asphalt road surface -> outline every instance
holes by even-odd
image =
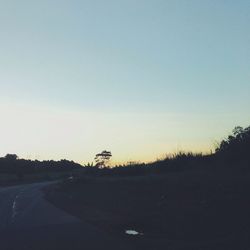
[[[80,250],[103,249],[114,250],[133,249],[134,247],[132,243],[126,239],[118,238],[102,231],[76,218],[57,208],[44,199],[41,189],[46,186],[52,184],[52,182],[45,182],[41,183],[29,184],[24,185],[0,188],[0,250],[57,250]]]

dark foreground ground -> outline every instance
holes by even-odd
[[[118,250],[133,249],[133,246],[125,239],[118,239],[112,235],[79,219],[56,207],[44,199],[44,194],[43,190],[55,184],[55,182],[43,182],[39,183],[29,184],[0,188],[0,249],[4,250],[81,250],[85,249],[94,250],[103,249]]]
[[[250,172],[245,170],[238,171],[237,168],[218,170],[214,169],[192,170],[168,173],[163,175],[150,175],[130,177],[113,177],[109,176],[95,177],[84,177],[72,181],[68,181],[47,190],[47,199],[58,207],[77,217],[118,240],[129,242],[129,249],[165,249],[209,249],[246,250],[250,248]],[[129,236],[124,233],[128,228],[144,234],[137,236]],[[99,249],[110,249],[104,246]]]

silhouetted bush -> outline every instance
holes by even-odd
[[[218,147],[216,149],[216,155],[221,158],[225,160],[232,161],[233,163],[237,161],[237,162],[241,162],[250,163],[250,126],[244,129],[243,128],[238,126],[234,128],[231,135],[229,135],[226,139],[222,140]]]

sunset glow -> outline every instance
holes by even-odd
[[[249,1],[197,1],[182,1],[183,5],[178,5],[176,1],[77,1],[0,1],[1,34],[0,47],[0,111],[1,115],[0,130],[0,154],[15,153],[21,157],[32,159],[67,159],[82,163],[92,162],[95,154],[104,149],[112,151],[114,163],[123,163],[129,161],[151,161],[181,150],[207,153],[214,149],[216,143],[229,133],[235,125],[249,126],[250,60]]]

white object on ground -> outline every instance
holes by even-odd
[[[125,233],[131,235],[143,235],[143,233],[140,233],[134,230],[126,230]]]

